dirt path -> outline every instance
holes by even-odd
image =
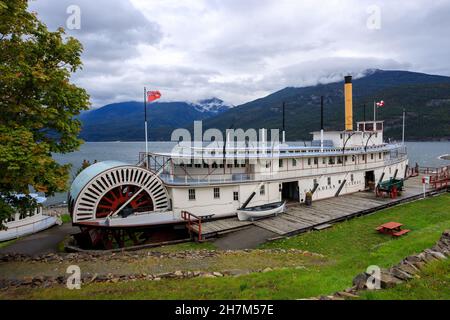
[[[243,229],[235,232],[229,233],[215,240],[213,243],[217,248],[224,250],[230,250],[251,249],[255,248],[259,245],[263,243],[268,239],[277,236],[277,234],[265,229],[255,226],[251,226],[253,227]]]
[[[74,228],[70,223],[66,223],[60,226],[55,226],[41,232],[24,237],[5,247],[0,249],[0,254],[13,253],[32,255],[38,255],[57,252],[59,243],[65,239],[70,234],[78,232],[79,228]]]

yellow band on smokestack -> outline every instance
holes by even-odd
[[[352,94],[352,76],[346,76],[345,79],[344,91],[345,97],[345,130],[350,131],[354,130],[353,129],[353,115]]]

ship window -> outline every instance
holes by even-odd
[[[270,168],[271,163],[269,162],[271,161],[266,161],[265,166],[266,168]]]
[[[201,164],[195,164],[195,168],[201,168]]]
[[[260,195],[265,195],[265,185],[262,185],[260,188]]]
[[[329,164],[331,165],[335,164],[335,158],[333,157],[329,157]]]
[[[246,166],[246,164],[245,163],[241,163],[240,167],[241,166],[243,168],[247,167]]]
[[[318,157],[314,157],[314,164],[317,165],[318,163]]]
[[[212,165],[212,168],[218,168],[217,162],[216,164],[215,161]]]
[[[369,154],[371,155],[371,160],[375,159],[374,158],[374,157],[373,153]]]
[[[355,157],[356,156],[352,155],[352,162],[355,162]]]
[[[345,159],[344,159],[346,163],[348,160],[348,156],[345,156]]]
[[[322,163],[325,164],[326,164],[326,157],[323,157],[322,159]]]
[[[297,163],[296,159],[292,159],[292,166],[296,166],[297,164]]]
[[[327,180],[327,184],[330,185],[331,185],[331,177],[328,177]]]
[[[234,193],[233,191],[233,199],[234,201],[238,201],[239,199],[239,193],[235,191]]]
[[[227,164],[227,168],[232,168],[233,166],[233,164]]]
[[[307,161],[308,165],[311,165],[311,158],[308,158]]]
[[[214,192],[213,190],[214,195],[214,199],[219,199],[220,197],[220,188],[214,188]]]
[[[279,159],[279,166],[280,168],[283,167],[283,159]]]
[[[363,153],[362,158],[362,160],[365,161],[365,155]]]
[[[219,166],[220,168],[224,168],[224,164],[222,162]]]
[[[317,185],[317,179],[313,179],[313,187]]]
[[[355,181],[354,180],[354,176],[352,173],[350,177],[351,182]]]
[[[338,164],[342,164],[342,157],[340,156],[338,157],[337,158],[337,162]]]
[[[196,196],[195,195],[195,189],[190,189],[189,188],[188,193],[189,200],[195,200]]]
[[[203,168],[209,168],[209,165],[206,163],[204,163],[203,166]]]
[[[379,159],[382,159],[382,153],[379,153]]]

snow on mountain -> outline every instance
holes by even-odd
[[[215,114],[218,114],[223,112],[235,106],[232,105],[227,103],[220,99],[213,97],[214,98],[199,100],[200,101],[190,103],[197,111],[202,112],[207,112]]]

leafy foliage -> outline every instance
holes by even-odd
[[[35,14],[27,11],[28,1],[14,0],[2,0],[0,4],[0,175],[0,194],[5,195],[16,193],[28,193],[30,186],[49,195],[66,189],[69,167],[57,164],[51,157],[51,153],[66,153],[77,149],[82,141],[77,138],[81,123],[73,117],[85,110],[89,107],[89,97],[85,90],[76,86],[70,82],[70,74],[81,68],[82,44],[74,38],[66,36],[62,27],[51,33]]]

